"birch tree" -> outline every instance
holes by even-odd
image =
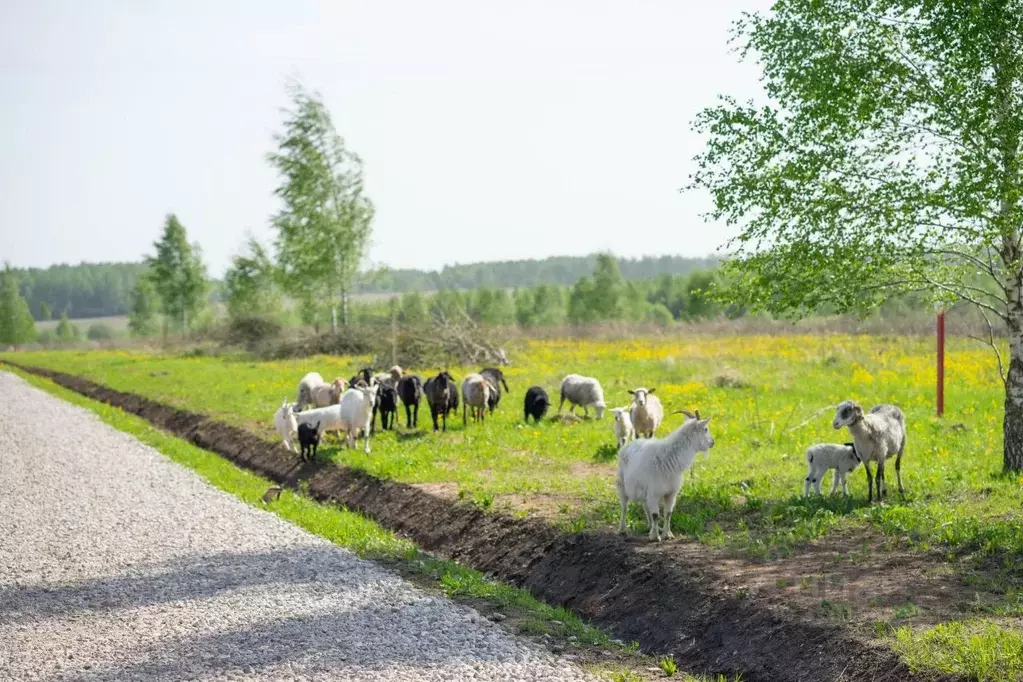
[[[277,231],[276,246],[281,283],[289,294],[299,300],[301,309],[309,312],[318,310],[324,302],[330,311],[332,330],[336,331],[339,307],[342,324],[348,325],[350,295],[370,238],[374,207],[364,192],[361,158],[346,147],[345,142],[335,129],[330,114],[318,93],[308,91],[295,82],[288,85],[293,107],[286,114],[282,132],[274,136],[279,149],[267,157],[280,176],[280,184],[276,190],[283,206],[272,220]]]
[[[1009,337],[1007,362],[999,364],[1004,386],[1004,469],[1023,470],[1023,284],[1020,144],[1023,121],[1023,0],[779,0],[769,12],[743,15],[733,33],[743,58],[757,59],[767,98],[743,103],[727,96],[697,117],[696,126],[709,139],[689,187],[709,190],[714,207],[709,216],[736,227],[739,235],[727,245],[733,255],[726,272],[729,298],[752,309],[798,316],[828,303],[839,311],[867,311],[895,294],[922,290],[940,303],[968,302],[988,319],[987,341],[999,352],[993,326],[1001,322]]]

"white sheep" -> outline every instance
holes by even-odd
[[[299,452],[295,444],[297,436],[298,425],[292,405],[285,398],[281,405],[274,415],[274,422],[275,428],[282,440],[286,449],[293,452]]]
[[[804,496],[808,496],[811,485],[820,496],[822,478],[828,470],[834,470],[831,492],[833,496],[840,484],[844,494],[848,496],[847,474],[855,469],[862,462],[856,451],[854,443],[838,444],[831,444],[827,443],[814,445],[807,449],[805,457],[808,467],[804,488]]]
[[[853,438],[856,451],[863,463],[866,471],[868,483],[868,504],[873,501],[874,479],[870,466],[871,461],[877,462],[877,496],[879,501],[883,500],[887,493],[884,471],[886,458],[896,455],[896,469],[899,494],[905,494],[901,476],[901,461],[906,443],[906,431],[904,414],[897,406],[886,404],[876,405],[866,415],[858,404],[850,400],[846,400],[837,407],[833,425],[836,430],[846,426]]]
[[[606,407],[602,387],[597,379],[576,374],[569,374],[563,378],[561,385],[561,399],[559,404],[558,413],[560,414],[566,399],[570,404],[570,412],[574,415],[575,406],[581,406],[584,410],[584,416],[588,416],[588,407],[594,407],[597,419],[602,419]]]
[[[298,394],[296,400],[296,411],[300,411],[307,405],[314,403],[312,392],[315,387],[326,385],[321,375],[316,372],[309,372],[303,377],[298,386]]]
[[[652,436],[663,420],[663,407],[658,397],[654,395],[655,388],[647,389],[642,387],[627,391],[633,396],[633,402],[631,406],[630,415],[637,437],[643,436],[648,438]]]
[[[471,410],[474,422],[483,422],[490,398],[492,387],[485,377],[477,373],[473,373],[464,377],[462,385],[463,407],[463,425],[467,424],[467,411]]]
[[[663,534],[667,539],[673,538],[670,528],[670,522],[685,471],[690,468],[698,452],[707,451],[714,446],[714,440],[710,433],[708,424],[711,418],[701,419],[697,410],[694,416],[685,411],[679,411],[688,417],[680,427],[663,439],[651,438],[634,440],[619,449],[618,464],[617,489],[621,506],[620,533],[626,533],[626,517],[629,500],[643,503],[649,529],[649,539],[661,541],[662,533],[657,517],[664,515]]]
[[[629,407],[619,407],[610,409],[614,420],[612,424],[613,429],[616,439],[617,446],[620,448],[635,437],[635,434],[629,411]]]

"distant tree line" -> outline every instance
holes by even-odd
[[[582,277],[592,274],[600,254],[594,253],[582,257],[560,256],[547,258],[449,265],[438,271],[426,271],[411,269],[386,269],[360,281],[356,290],[362,293],[392,293],[437,291],[444,289],[475,289],[481,287],[515,288],[540,284],[553,284],[571,287]],[[679,256],[661,256],[637,258],[618,258],[617,263],[622,276],[627,280],[646,280],[661,275],[686,275],[694,271],[712,269],[718,265],[715,258],[690,258]]]
[[[88,264],[84,263],[79,265],[56,265],[46,268],[10,269],[18,283],[19,291],[28,303],[30,311],[36,320],[48,320],[65,313],[74,318],[114,316],[127,314],[130,307],[130,293],[141,273],[145,271],[145,263],[106,263]]]
[[[432,320],[456,320],[465,316],[481,324],[531,327],[611,321],[650,322],[667,325],[677,321],[699,320],[719,315],[738,312],[722,309],[711,296],[717,281],[714,270],[696,270],[687,275],[662,274],[654,278],[631,280],[625,278],[618,259],[609,254],[599,254],[594,257],[593,271],[580,277],[570,286],[546,284],[513,288],[482,286],[466,290],[443,289],[431,295],[413,290],[393,299],[360,305],[356,318],[365,320],[386,318],[393,304],[397,320],[404,325],[422,324]]]

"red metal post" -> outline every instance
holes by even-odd
[[[943,309],[939,311],[937,319],[937,414],[940,418],[944,412],[944,368],[945,334],[945,311]]]

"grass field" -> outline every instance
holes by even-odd
[[[902,337],[798,336],[696,337],[665,341],[596,342],[556,341],[531,342],[515,351],[506,373],[511,390],[487,424],[463,427],[460,418],[450,420],[448,433],[433,433],[425,401],[420,410],[421,436],[398,439],[393,431],[374,438],[372,453],[345,450],[331,442],[320,455],[383,477],[419,484],[441,494],[467,498],[484,507],[520,514],[544,514],[572,530],[612,528],[617,522],[611,420],[524,425],[521,398],[530,384],[542,385],[555,397],[561,376],[572,371],[599,377],[610,407],[628,403],[627,387],[656,387],[668,411],[685,407],[713,416],[712,430],[717,442],[708,459],[698,458],[695,479],[686,482],[673,522],[673,532],[762,561],[787,556],[810,540],[856,531],[880,532],[898,542],[999,566],[998,602],[965,611],[976,615],[922,629],[898,627],[909,620],[898,615],[874,625],[912,662],[987,679],[1014,679],[1008,670],[1023,669],[1023,639],[1015,629],[999,627],[1023,615],[1018,566],[1023,555],[1023,478],[1001,474],[1001,387],[991,352],[970,341],[951,340],[947,360],[946,417],[934,417],[934,342]],[[116,351],[16,353],[14,361],[86,376],[107,385],[207,414],[274,439],[271,416],[283,398],[293,399],[298,378],[313,369],[327,378],[350,376],[367,359],[326,357],[268,363],[239,358],[163,357]],[[802,498],[805,447],[815,442],[847,442],[849,434],[831,429],[835,404],[849,397],[864,403],[893,402],[906,411],[909,435],[903,471],[908,495],[901,499],[892,484],[888,504],[867,506],[865,476],[860,468],[850,476],[851,498]],[[641,513],[635,508],[629,519],[633,533],[646,530]],[[479,368],[451,367],[456,378]],[[661,436],[680,422],[676,415],[661,430]],[[426,377],[440,368],[412,368]],[[910,615],[915,605],[900,607]]]
[[[1020,509],[1023,499],[1022,479],[1001,475],[1001,392],[991,352],[967,341],[953,341],[948,352],[946,417],[934,417],[933,342],[903,337],[766,337],[701,337],[669,342],[532,342],[517,352],[506,374],[511,389],[491,421],[463,428],[460,417],[449,423],[448,433],[432,434],[425,402],[420,413],[424,436],[399,440],[393,432],[374,438],[372,453],[344,450],[332,442],[320,452],[335,460],[383,477],[427,485],[438,492],[473,499],[483,506],[523,513],[539,512],[579,529],[612,526],[617,520],[613,437],[609,418],[568,425],[546,421],[538,426],[523,424],[521,400],[528,385],[542,385],[556,398],[560,378],[571,370],[600,378],[609,407],[628,403],[627,387],[654,386],[668,411],[686,406],[713,416],[712,432],[718,442],[708,459],[698,458],[695,477],[685,484],[672,529],[710,544],[730,544],[758,557],[788,553],[794,545],[844,525],[867,523],[925,546],[941,543],[954,551],[1023,555]],[[269,363],[219,358],[159,357],[120,351],[19,353],[20,362],[87,376],[117,389],[134,392],[209,415],[274,438],[271,415],[285,397],[293,399],[298,378],[312,369],[327,377],[350,376],[366,359],[325,357]],[[845,398],[899,404],[907,414],[909,435],[904,468],[906,499],[893,492],[887,505],[867,506],[865,476],[860,469],[850,476],[851,498],[802,498],[805,447],[815,442],[846,442],[849,434],[832,430],[833,406]],[[641,513],[635,508],[629,517],[634,531],[642,531]],[[681,416],[669,417],[662,433],[678,425]],[[453,367],[456,378],[476,368]],[[414,368],[426,377],[438,368]]]

